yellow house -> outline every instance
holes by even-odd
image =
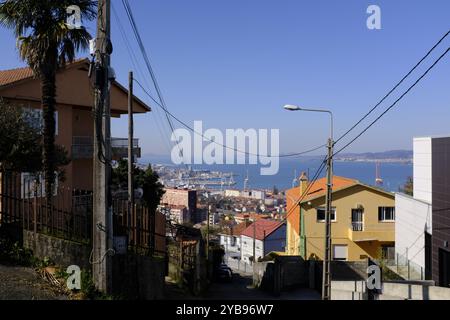
[[[395,205],[394,194],[374,187],[363,184],[356,180],[342,177],[334,176],[332,194],[332,259],[337,260],[358,261],[368,257],[377,258],[392,254],[395,240]],[[325,213],[325,202],[326,178],[321,179],[314,182],[306,195],[302,196],[308,185],[308,180],[304,172],[300,178],[299,186],[286,191],[287,214],[287,241],[286,252],[290,255],[299,255],[307,259],[314,257],[322,260],[324,255]],[[296,205],[300,199],[300,204]]]

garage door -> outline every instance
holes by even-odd
[[[348,254],[348,250],[347,245],[333,245],[333,260],[346,261],[347,259]]]

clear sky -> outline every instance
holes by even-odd
[[[450,27],[450,0],[411,1],[347,0],[336,1],[268,0],[130,0],[139,29],[157,75],[169,110],[192,126],[194,120],[202,120],[205,128],[280,128],[282,152],[298,152],[326,142],[328,126],[326,116],[310,113],[291,113],[281,109],[284,104],[298,104],[310,107],[322,107],[332,109],[335,115],[336,135],[344,132],[368,110],[413,66]],[[449,134],[450,104],[449,76],[450,64],[449,55],[400,104],[347,150],[353,152],[380,151],[395,149],[412,149],[412,136]],[[136,133],[145,154],[168,154],[170,133],[161,111],[136,87],[136,94],[151,105],[156,112],[136,117]],[[117,18],[112,14],[112,26],[114,50],[112,61],[119,81],[126,86],[128,70],[134,68],[119,31]],[[0,70],[21,66],[11,31],[0,28]],[[120,0],[111,0],[138,58],[140,70],[135,70],[136,79],[150,82]],[[370,30],[366,28],[367,8],[371,3],[381,7],[382,30]],[[127,119],[113,120],[113,135],[127,137]],[[413,74],[415,80],[450,44],[450,36],[419,71]],[[389,101],[393,101],[403,91],[399,90]],[[94,24],[89,24],[88,29],[94,34]],[[406,89],[411,80],[400,88]]]

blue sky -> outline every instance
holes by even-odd
[[[450,1],[442,0],[420,1],[376,1],[350,0],[346,1],[258,0],[130,0],[139,29],[157,75],[169,109],[178,117],[192,125],[194,120],[203,120],[204,128],[280,128],[281,152],[298,152],[325,143],[327,136],[327,118],[320,114],[306,113],[289,113],[281,108],[286,103],[329,108],[335,113],[336,136],[344,132],[383,96],[429,49],[449,28]],[[448,55],[402,102],[347,150],[353,152],[380,151],[395,149],[411,149],[413,136],[450,134],[448,123],[450,116],[450,94],[448,79],[450,64]],[[154,105],[155,112],[136,117],[136,134],[145,153],[168,154],[170,133],[160,110]],[[119,31],[116,17],[112,15],[114,52],[112,60],[119,82],[127,84],[127,71],[134,68]],[[0,70],[21,66],[11,32],[0,28]],[[150,82],[120,1],[112,0],[139,60],[140,70],[135,70],[136,77],[142,82]],[[368,30],[366,26],[367,8],[371,3],[381,7],[382,30]],[[450,45],[450,36],[414,75],[388,102],[392,102],[416,78]],[[127,137],[127,119],[113,120],[113,135]],[[136,88],[136,94],[151,105],[151,101]],[[94,33],[93,23],[88,28]]]

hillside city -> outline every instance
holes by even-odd
[[[436,135],[427,126],[445,132],[448,127],[435,125],[422,114],[407,111],[420,120],[394,121],[382,128],[392,109],[413,105],[413,94],[427,94],[425,100],[441,91],[449,96],[442,79],[448,79],[449,30],[442,30],[436,17],[436,32],[422,35],[428,40],[407,58],[412,67],[403,79],[395,72],[384,80],[376,95],[395,85],[382,100],[359,112],[285,104],[297,98],[282,90],[298,91],[298,84],[276,92],[288,100],[276,109],[222,111],[212,106],[199,109],[192,98],[183,110],[166,106],[178,93],[167,90],[167,101],[163,96],[162,84],[176,77],[163,73],[159,84],[152,63],[158,63],[156,58],[149,59],[150,47],[147,26],[141,11],[156,7],[168,11],[164,4],[139,4],[134,1],[74,0],[68,9],[65,1],[0,0],[0,37],[3,50],[12,54],[0,68],[0,300],[168,300],[172,301],[285,300],[450,300],[450,135]],[[231,127],[256,127],[261,112],[281,129],[210,129],[200,132],[191,126],[191,118],[204,118]],[[388,32],[388,24],[378,29],[378,11],[388,7],[364,4],[361,16],[363,32]],[[168,143],[172,163],[144,160],[144,155]],[[448,103],[440,94],[434,101],[446,119]],[[285,147],[310,146],[319,140],[319,146],[285,153]],[[180,81],[190,89],[179,90],[182,99],[190,100],[188,92],[196,85]],[[178,66],[180,74],[192,72],[189,65]],[[257,89],[266,101],[274,92]],[[157,47],[171,56],[184,52]],[[208,312],[204,309],[184,309],[182,313]],[[259,175],[270,181],[270,186],[257,182]],[[313,95],[326,96],[327,85]],[[403,179],[398,190],[389,181]],[[294,131],[284,135],[283,127],[292,126]],[[279,112],[284,117],[281,125],[275,122]],[[305,90],[319,83],[312,78]],[[331,102],[339,94],[330,89]],[[200,50],[211,50],[208,40]],[[210,75],[211,86],[217,85],[215,76]],[[285,158],[289,159],[291,167],[283,167]],[[232,63],[221,70],[225,76]],[[184,147],[191,137],[194,146]],[[226,37],[222,28],[216,37]],[[194,77],[209,77],[200,71]],[[342,92],[344,99],[354,99]]]

